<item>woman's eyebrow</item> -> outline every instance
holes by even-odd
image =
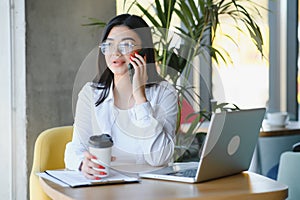
[[[122,38],[121,41],[130,40],[134,41],[136,40],[130,37],[124,37],[126,38]],[[116,40],[113,38],[107,38],[106,40],[112,41]]]
[[[134,39],[130,37],[125,37],[127,38],[123,38],[122,41],[126,40],[130,40],[135,41]]]

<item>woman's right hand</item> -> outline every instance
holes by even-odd
[[[95,170],[95,168],[98,169],[105,169],[105,167],[94,162],[90,159],[97,159],[96,156],[95,156],[90,153],[86,151],[85,153],[84,151],[84,161],[83,159],[81,167],[80,169],[85,177],[89,179],[95,180],[99,180],[100,178],[96,175],[105,175],[105,172],[101,171]]]

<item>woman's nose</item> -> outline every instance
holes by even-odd
[[[117,56],[118,57],[122,55],[118,47],[119,46],[114,46],[113,51],[112,49],[112,54],[113,56]]]

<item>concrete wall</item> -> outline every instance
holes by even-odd
[[[57,0],[47,1],[27,0],[26,3],[26,89],[27,96],[26,100],[27,104],[27,145],[28,175],[31,170],[32,164],[34,145],[37,136],[44,130],[52,127],[66,125],[72,125],[73,121],[72,108],[72,90],[75,77],[81,63],[89,52],[98,44],[102,29],[94,27],[84,27],[80,25],[89,22],[87,17],[94,17],[106,21],[115,15],[116,11],[116,5],[115,1],[94,0],[88,0],[84,1],[80,0]]]

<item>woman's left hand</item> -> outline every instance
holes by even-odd
[[[145,93],[145,86],[148,78],[147,74],[146,63],[145,59],[140,55],[137,53],[135,53],[133,57],[132,55],[130,58],[131,61],[130,62],[134,68],[135,72],[133,78],[132,86],[133,90],[133,95],[136,104],[140,104],[145,102],[147,101]]]

